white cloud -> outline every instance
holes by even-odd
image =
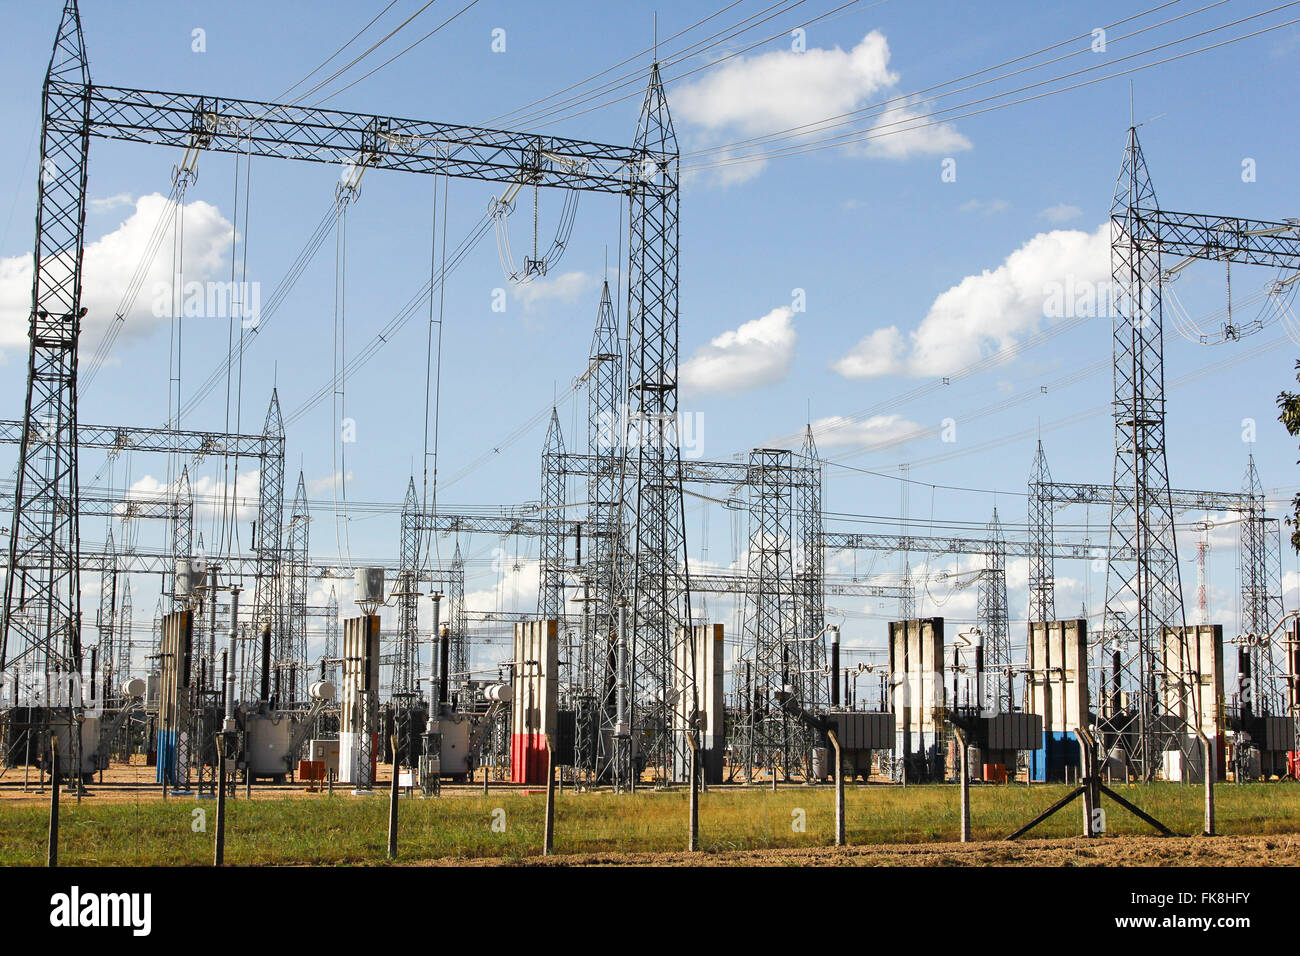
[[[737,57],[697,81],[675,91],[673,99],[674,114],[695,125],[710,129],[729,128],[751,136],[796,126],[854,109],[863,98],[898,83],[898,76],[888,70],[889,50],[885,36],[872,30],[851,50],[814,48],[801,53],[781,49],[748,57]]]
[[[349,483],[353,478],[353,472],[347,472],[345,476],[341,471],[337,471],[332,475],[306,480],[306,489],[309,496],[321,495],[332,492],[338,483],[340,486],[345,477]]]
[[[832,364],[832,368],[843,376],[851,378],[870,378],[898,372],[901,368],[901,360],[906,347],[903,337],[896,325],[877,329],[867,335],[843,358]]]
[[[733,392],[770,384],[781,380],[787,375],[792,364],[797,335],[793,322],[793,309],[782,305],[763,316],[717,336],[708,344],[697,349],[692,357],[680,366],[679,379],[684,390],[699,392],[710,391]]]
[[[138,198],[133,212],[117,228],[84,247],[82,304],[89,310],[82,324],[81,348],[93,351],[119,306],[132,277],[140,263],[159,218],[168,213],[171,201],[158,193]],[[221,278],[227,272],[226,256],[230,248],[232,226],[213,205],[197,200],[185,206],[183,257],[186,282]],[[33,258],[29,255],[0,259],[0,349],[27,349],[33,278]],[[122,337],[143,336],[170,319],[155,315],[155,301],[163,306],[157,311],[169,312],[171,300],[172,259],[168,245],[166,238],[143,280],[133,306],[128,310]]]
[[[556,302],[567,305],[576,302],[581,296],[594,288],[597,280],[583,271],[571,271],[545,278],[534,278],[525,283],[513,284],[511,288],[516,299],[523,303],[526,310],[531,310],[534,306],[547,302]]]
[[[1075,230],[1057,230],[1038,234],[1008,256],[1000,266],[966,278],[937,297],[917,329],[909,334],[907,347],[895,326],[873,330],[832,367],[844,377],[859,378],[895,373],[925,376],[947,375],[996,351],[1010,347],[1038,328],[1051,289],[1103,288],[1109,279],[1109,224],[1104,224],[1092,233]]]
[[[866,141],[853,144],[852,151],[872,158],[905,159],[917,155],[945,155],[970,149],[972,145],[967,137],[958,132],[952,123],[932,121],[925,112],[902,104],[888,108],[872,126]]]
[[[540,582],[540,562],[536,559],[522,558],[517,562],[499,546],[494,551],[497,561],[502,563],[499,581],[490,589],[466,591],[465,606],[467,610],[477,611],[500,610],[504,611],[525,612],[535,610]]]
[[[926,427],[897,414],[871,416],[864,420],[838,416],[822,418],[812,423],[813,437],[820,448],[848,446],[871,448],[899,444],[909,439],[921,437],[927,431]]]
[[[885,35],[873,30],[847,52],[840,48],[813,48],[799,54],[791,50],[777,50],[733,60],[674,92],[673,109],[676,118],[695,128],[702,145],[721,144],[732,138],[744,139],[793,130],[869,107],[876,96],[899,83],[899,75],[889,69],[890,51]],[[900,101],[878,115],[867,140],[847,147],[851,154],[870,157],[901,158],[922,153],[951,152],[969,148],[971,143],[948,123],[929,124],[926,114]],[[766,160],[724,165],[743,154],[722,149],[709,160],[717,164],[714,180],[725,186],[757,177]],[[837,125],[819,131],[815,126],[805,132],[812,138],[858,135],[852,126]]]
[[[196,529],[201,521],[206,522],[215,517],[219,517],[228,488],[235,507],[237,520],[245,522],[255,517],[259,498],[260,474],[258,470],[240,471],[236,482],[222,482],[210,476],[190,476],[190,488],[195,501]],[[149,473],[134,481],[127,492],[126,498],[174,498],[178,483],[162,481]]]
[[[119,193],[109,197],[89,199],[87,204],[90,212],[97,213],[109,211],[123,206],[130,205],[134,202],[134,197],[129,193]]]
[[[1069,221],[1082,215],[1082,211],[1078,206],[1062,203],[1058,203],[1043,210],[1038,214],[1043,218],[1052,223],[1059,223]]]
[[[989,216],[1004,212],[1012,206],[1009,201],[1002,199],[985,200],[971,199],[962,204],[959,208],[964,213],[980,213]]]

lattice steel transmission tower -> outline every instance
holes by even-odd
[[[107,692],[112,686],[112,677],[116,659],[114,647],[118,629],[118,588],[119,574],[113,530],[110,523],[103,550],[97,623],[98,638],[97,645],[98,656],[104,676],[102,688],[95,691],[96,699],[100,699],[101,692]]]
[[[646,742],[645,760],[664,779],[677,775],[690,759],[686,737],[671,732],[676,697],[688,687],[695,698],[694,642],[687,642],[683,674],[673,654],[678,630],[692,625],[678,427],[678,335],[679,153],[657,62],[652,67],[649,87],[642,108],[634,147],[640,158],[630,182],[630,213],[628,335],[628,416],[621,498],[630,509],[628,559],[617,563],[630,578],[620,590],[629,596],[631,628],[634,634],[631,733]],[[695,720],[699,703],[694,698],[684,710]]]
[[[566,503],[565,478],[562,463],[565,450],[557,409],[553,407],[546,435],[542,458],[540,507],[543,529],[540,541],[540,558],[538,604],[538,614],[540,618],[560,620],[564,613],[564,507]]]
[[[329,597],[326,606],[325,622],[324,657],[326,661],[337,661],[340,655],[339,637],[340,631],[339,605],[335,587],[331,585]],[[324,667],[324,677],[331,681],[335,681],[340,669],[338,663],[326,663]]]
[[[1160,252],[1144,212],[1159,207],[1135,129],[1131,127],[1111,210],[1111,260],[1113,328],[1115,452],[1106,597],[1102,636],[1103,647],[1122,664],[1122,683],[1130,698],[1128,712],[1110,714],[1120,743],[1132,740],[1130,759],[1144,779],[1152,779],[1165,746],[1160,721],[1162,689],[1157,687],[1157,675],[1164,675],[1163,636],[1167,627],[1185,627],[1180,569],[1178,564],[1165,442],[1165,423]],[[1130,548],[1135,560],[1119,560],[1120,547]]]
[[[465,564],[458,542],[453,553],[447,585],[450,645],[449,652],[452,686],[462,686],[470,671],[468,640],[467,612],[465,600]]]
[[[175,569],[181,561],[189,559],[193,553],[193,524],[194,502],[187,464],[182,469],[176,488],[176,499],[177,509],[173,519],[172,538],[172,574],[171,607],[173,611],[181,609],[181,602],[176,592]]]
[[[747,551],[748,586],[742,656],[749,663],[750,683],[741,741],[747,768],[768,767],[774,774],[779,764],[788,779],[794,767],[802,768],[810,741],[806,732],[779,704],[777,693],[790,689],[800,701],[806,700],[803,646],[798,639],[801,595],[796,586],[793,563],[794,527],[792,453],[784,449],[755,449],[749,456],[750,530]]]
[[[1240,527],[1240,573],[1241,579],[1239,640],[1243,642],[1249,659],[1250,683],[1240,690],[1250,698],[1247,702],[1254,714],[1283,714],[1282,694],[1285,684],[1279,678],[1287,672],[1283,661],[1274,655],[1269,637],[1280,618],[1280,603],[1274,600],[1280,589],[1274,568],[1280,569],[1280,550],[1275,550],[1270,539],[1281,535],[1275,531],[1277,520],[1265,517],[1265,500],[1262,486],[1252,453],[1249,458],[1241,489],[1249,502]]]
[[[119,606],[117,615],[118,637],[115,646],[117,656],[114,673],[119,689],[122,680],[130,677],[134,665],[133,612],[133,604],[131,584],[131,577],[128,573],[122,575]]]
[[[152,673],[153,669],[158,666],[164,614],[162,597],[159,598],[156,604],[151,626],[150,639],[148,646],[148,659],[146,663],[146,674]]]
[[[421,563],[422,528],[418,519],[421,512],[421,506],[412,475],[403,500],[401,516],[401,534],[398,577],[394,588],[398,611],[397,646],[392,680],[393,693],[412,695],[416,692],[416,672],[419,653],[418,622],[418,604],[419,598],[418,573]]]
[[[915,586],[910,565],[910,557],[905,554],[901,582],[901,595],[899,601],[899,618],[905,621],[917,617],[917,603]]]
[[[591,474],[587,478],[587,528],[590,598],[588,611],[593,632],[593,675],[604,679],[611,635],[615,627],[618,577],[614,565],[621,516],[619,494],[620,457],[622,452],[623,366],[619,333],[608,281],[604,281],[590,350],[587,383],[587,454],[594,460]]]
[[[1039,440],[1028,483],[1028,517],[1030,548],[1028,575],[1029,597],[1027,616],[1029,622],[1044,622],[1056,620],[1053,553],[1054,521],[1052,505],[1045,491],[1052,481],[1042,442]]]
[[[985,553],[985,567],[978,580],[977,605],[977,621],[983,635],[986,689],[985,700],[999,713],[1009,713],[1014,703],[1014,680],[1011,670],[1012,663],[1010,642],[1006,584],[1006,540],[995,508],[987,530],[988,546]]]
[[[1200,678],[1184,664],[1177,673],[1168,670],[1165,644],[1167,628],[1176,628],[1180,660],[1190,661],[1166,456],[1162,323],[1162,255],[1180,259],[1171,272],[1194,260],[1261,265],[1293,271],[1300,269],[1300,229],[1295,222],[1272,222],[1217,215],[1160,210],[1135,129],[1131,127],[1111,213],[1111,249],[1116,443],[1105,614],[1101,644],[1120,672],[1110,700],[1127,691],[1129,704],[1121,713],[1112,705],[1108,732],[1126,751],[1142,778],[1151,779],[1172,735],[1186,734],[1187,728],[1171,728],[1159,711],[1179,707],[1195,727],[1211,702],[1200,701]]]
[[[272,647],[276,646],[283,629],[282,578],[284,457],[269,456],[261,460],[260,488],[255,551],[257,569],[251,622],[254,626],[250,638],[255,644],[260,638],[261,629],[268,625],[272,628]],[[277,439],[283,447],[284,427],[277,390],[273,389],[262,434],[268,441]],[[245,699],[254,699],[261,684],[261,656],[254,645],[247,656]]]
[[[90,107],[89,72],[76,0],[65,2],[44,84],[32,306],[29,322],[29,357],[23,427],[16,472],[15,501],[8,544],[8,565],[0,623],[0,672],[22,668],[45,688],[54,671],[80,672],[82,662],[77,414],[77,359],[82,317],[82,277]]]
[[[802,466],[794,478],[794,508],[799,524],[799,545],[795,572],[798,593],[800,622],[797,633],[807,645],[800,657],[805,677],[800,705],[814,712],[830,699],[827,682],[830,678],[823,632],[825,623],[824,542],[822,511],[822,488],[823,468],[810,423],[806,428],[800,456]]]
[[[603,284],[593,332],[586,375],[587,397],[587,454],[594,465],[586,477],[587,505],[586,535],[587,553],[581,573],[583,609],[583,631],[579,650],[577,718],[579,725],[577,763],[601,776],[624,782],[631,770],[626,766],[611,768],[617,720],[615,689],[618,681],[616,639],[620,576],[615,565],[621,522],[620,483],[625,401],[621,341],[608,279]]]
[[[308,507],[304,474],[300,471],[291,509],[287,540],[287,574],[285,626],[279,642],[277,685],[281,688],[280,698],[283,703],[300,703],[307,700],[307,606],[310,512]]]

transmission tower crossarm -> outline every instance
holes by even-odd
[[[1161,255],[1265,266],[1293,272],[1300,269],[1300,221],[1274,222],[1208,214],[1176,212],[1164,209],[1139,206],[1134,211],[1141,241],[1148,243]]]
[[[89,106],[89,132],[96,137],[190,149],[196,128],[205,130],[204,150],[376,169],[388,169],[511,184],[526,180],[528,184],[614,194],[627,193],[630,178],[638,176],[648,151],[561,137],[242,99],[63,82],[54,85],[62,96],[87,98]]]
[[[260,457],[268,453],[267,444],[284,443],[283,434],[268,434],[247,435],[203,430],[88,424],[77,425],[77,446],[84,449],[125,450],[145,452],[161,452],[192,456],[218,455],[236,457]],[[23,421],[3,420],[0,424],[0,444],[19,444],[22,438]]]

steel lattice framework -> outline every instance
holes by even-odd
[[[805,640],[801,646],[801,666],[807,676],[803,684],[804,697],[800,698],[799,704],[816,713],[830,698],[826,681],[830,679],[826,651],[826,644],[822,637],[825,621],[825,587],[822,506],[822,488],[823,470],[811,425],[807,425],[800,456],[803,469],[792,472],[795,512],[799,525],[798,547],[795,570],[799,617],[798,634]]]
[[[950,554],[984,555],[993,543],[990,537],[976,538],[885,534],[827,531],[821,536],[826,550],[850,550],[916,553],[934,555]],[[1050,559],[1068,559],[1091,560],[1105,553],[1105,546],[1094,544],[1086,540],[1061,540],[1049,539],[1046,544],[1046,556]],[[1002,545],[1005,555],[1015,557],[1032,557],[1038,545],[1033,538],[1021,539],[1007,539],[1003,538]],[[1121,551],[1126,555],[1132,555],[1133,551]]]
[[[115,692],[121,681],[130,677],[134,664],[134,641],[132,632],[133,618],[133,604],[131,584],[129,576],[124,576],[121,585],[121,596],[117,613],[117,625],[118,635],[115,644],[116,658],[114,665]]]
[[[451,672],[449,676],[452,686],[461,686],[468,678],[470,667],[467,640],[467,611],[465,601],[465,563],[458,543],[454,550],[446,585],[447,589],[450,639],[449,657]]]
[[[180,610],[180,603],[176,590],[175,569],[181,561],[190,557],[193,553],[194,502],[188,467],[183,465],[178,483],[176,497],[178,509],[173,525],[172,544],[172,611]],[[279,449],[283,453],[283,444]]]
[[[1113,329],[1115,450],[1105,612],[1100,643],[1103,650],[1122,662],[1122,684],[1130,699],[1124,713],[1110,713],[1113,742],[1125,747],[1137,773],[1151,780],[1170,733],[1160,719],[1164,701],[1181,698],[1187,702],[1184,711],[1198,726],[1203,707],[1195,674],[1169,672],[1162,646],[1167,629],[1176,628],[1184,645],[1186,624],[1174,529],[1175,504],[1170,492],[1165,441],[1162,294],[1162,256],[1271,266],[1293,271],[1300,267],[1300,231],[1296,224],[1161,211],[1135,128],[1131,127],[1111,210],[1111,260]],[[1133,559],[1117,554],[1120,547],[1132,549]],[[1190,659],[1184,646],[1181,660]]]
[[[902,582],[903,591],[899,605],[899,616],[901,620],[910,620],[917,617],[917,601],[915,588],[910,566],[910,558],[905,554]]]
[[[81,626],[80,551],[77,462],[77,367],[82,308],[82,275],[90,105],[90,85],[81,25],[76,3],[65,4],[43,88],[41,144],[27,387],[12,520],[0,634],[0,673],[13,665],[34,666],[46,675],[58,670],[81,672]]]
[[[1266,518],[1263,489],[1252,454],[1243,481],[1243,493],[1251,504],[1240,524],[1240,633],[1238,637],[1249,658],[1249,683],[1240,677],[1239,700],[1244,712],[1247,708],[1255,714],[1285,714],[1285,655],[1279,653],[1270,638],[1282,616],[1280,570],[1280,526],[1277,519]]]
[[[339,640],[340,632],[340,622],[338,598],[335,587],[331,586],[325,614],[325,635],[323,656],[326,662],[323,676],[331,681],[335,679],[339,669],[337,663],[327,663],[339,660],[340,652]]]
[[[307,700],[307,570],[309,558],[310,522],[304,475],[300,472],[290,515],[287,539],[287,585],[285,589],[286,607],[285,625],[278,644],[276,685],[280,688],[280,700],[285,704],[298,704]]]
[[[44,89],[41,168],[27,398],[24,418],[0,643],[0,665],[35,654],[54,667],[81,664],[76,396],[87,163],[90,137],[329,164],[362,164],[366,167],[627,196],[630,208],[628,339],[628,450],[620,476],[620,499],[630,511],[627,572],[618,589],[631,600],[638,732],[650,731],[652,761],[667,770],[671,763],[666,729],[675,690],[694,685],[693,674],[675,674],[673,647],[677,629],[691,622],[681,487],[673,478],[680,466],[677,429],[679,155],[658,66],[654,65],[632,148],[573,139],[240,99],[91,85],[76,0],[66,0]],[[253,621],[276,625],[283,516],[259,510],[257,551],[260,574],[253,604]],[[266,432],[284,435],[277,404]]]
[[[566,503],[565,476],[557,464],[564,454],[564,443],[557,410],[553,408],[546,435],[542,457],[541,480],[541,510],[542,532],[541,538],[538,601],[538,615],[543,619],[560,619],[565,611],[562,572],[564,561],[563,509]]]
[[[682,485],[673,478],[680,469],[678,402],[678,330],[679,160],[678,147],[657,62],[641,111],[635,143],[637,162],[630,196],[627,328],[627,417],[620,499],[629,510],[628,539],[618,539],[622,552],[614,563],[625,576],[619,591],[627,595],[632,636],[630,733],[645,743],[639,755],[661,780],[672,779],[690,760],[686,734],[671,734],[677,696],[689,688],[694,699],[696,689],[693,641],[679,664],[675,649],[678,631],[692,625]],[[698,707],[694,700],[684,710],[693,726]]]
[[[1028,620],[1032,622],[1056,621],[1054,586],[1054,564],[1051,552],[1054,530],[1053,510],[1042,489],[1052,481],[1041,439],[1039,439],[1030,477],[1028,488],[1030,550],[1028,579],[1029,589]]]
[[[100,571],[100,598],[97,619],[98,640],[97,645],[98,655],[104,670],[104,678],[101,688],[95,691],[96,697],[107,696],[106,691],[113,686],[113,674],[116,658],[114,651],[115,639],[118,629],[117,589],[119,576],[114,538],[110,525],[102,554],[103,565]]]
[[[1010,668],[1012,664],[1006,586],[1006,544],[996,507],[988,528],[988,545],[985,552],[985,568],[979,577],[977,591],[977,622],[983,633],[984,656],[986,688],[985,699],[994,706],[996,713],[1009,713],[1014,703],[1013,679]]]
[[[262,463],[255,549],[257,568],[250,622],[253,626],[249,639],[256,642],[259,629],[269,625],[273,632],[273,646],[278,646],[284,632],[283,582],[280,576],[283,558],[283,530],[284,460],[282,456],[264,459]],[[263,430],[263,437],[268,443],[275,442],[283,449],[284,427],[277,391],[273,389]],[[261,680],[261,656],[251,651],[246,655],[251,664],[245,670],[244,699],[254,699]]]
[[[792,452],[784,449],[755,449],[750,455],[750,470],[756,477],[750,487],[750,526],[746,555],[748,586],[745,590],[745,624],[740,659],[751,666],[734,668],[738,696],[745,700],[740,737],[742,760],[750,777],[756,768],[767,767],[775,774],[779,764],[788,780],[795,768],[803,772],[810,738],[779,704],[777,694],[789,688],[799,701],[807,699],[803,689],[809,675],[804,673],[805,651],[798,640],[799,602],[794,573],[794,535],[793,484],[791,480]]]
[[[209,456],[257,458],[263,479],[259,485],[259,514],[283,510],[283,495],[264,476],[282,473],[285,443],[283,431],[250,435],[199,430],[119,425],[77,424],[76,450],[102,450],[114,455],[130,452],[182,455],[198,463]],[[171,550],[165,560],[152,560],[151,569],[173,578],[177,562],[193,556],[194,502],[188,466],[183,466],[173,495],[115,497],[76,491],[76,516],[112,515],[123,518],[168,518],[172,521]],[[10,664],[30,673],[45,673],[48,660],[43,647],[20,658],[9,657]],[[0,420],[0,443],[21,445],[26,430],[22,421]],[[99,555],[80,554],[80,572],[101,561]],[[173,587],[170,591],[173,609],[179,608],[183,602]],[[273,397],[267,418],[277,412]],[[62,507],[72,507],[65,497]],[[264,565],[255,573],[267,573]],[[53,552],[47,560],[56,561]],[[29,501],[27,508],[38,507]]]
[[[619,542],[622,526],[620,479],[626,403],[623,360],[619,331],[609,284],[604,281],[590,348],[587,378],[587,457],[601,464],[586,476],[587,502],[586,543],[591,572],[581,583],[584,599],[578,694],[598,709],[597,733],[579,734],[579,764],[620,780],[626,778],[626,768],[610,768],[617,717],[615,704],[618,585],[626,576],[615,567],[616,556],[627,552]],[[587,704],[579,702],[579,714],[585,721]],[[552,460],[555,468],[564,469],[566,459]]]
[[[416,673],[418,657],[418,610],[419,592],[417,577],[421,564],[422,527],[415,518],[421,508],[413,477],[409,480],[402,506],[400,530],[401,534],[398,577],[393,590],[398,610],[397,661],[392,676],[392,691],[396,694],[414,694],[416,690]]]

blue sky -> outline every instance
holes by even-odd
[[[810,2],[675,64],[677,51],[769,6],[747,0],[674,41],[667,39],[724,4],[563,2],[543,5],[482,0],[410,52],[325,102],[335,108],[474,124],[509,125],[519,108],[634,56],[609,77],[647,68],[656,12],[668,94],[689,176],[682,194],[681,306],[684,406],[702,422],[700,453],[711,460],[794,440],[809,419],[826,425],[821,448],[831,462],[893,475],[909,461],[911,528],[987,521],[994,507],[1015,535],[1039,425],[1055,478],[1105,482],[1111,476],[1112,426],[1106,410],[1062,427],[1057,421],[1110,400],[1110,320],[1098,317],[882,413],[877,405],[1054,326],[1038,306],[1046,283],[1087,280],[1095,270],[1130,115],[1128,76],[977,115],[940,114],[926,127],[924,114],[1046,78],[1114,62],[1056,87],[1180,53],[1291,19],[1296,6],[1126,61],[1126,56],[1275,7],[1257,2],[1177,3],[1109,31],[1106,51],[1091,51],[1090,31],[1156,7],[1157,3],[1008,3],[859,2],[790,34],[838,4]],[[538,496],[539,455],[549,404],[584,369],[606,256],[616,270],[624,220],[615,198],[583,196],[571,242],[544,282],[511,289],[490,233],[448,281],[443,300],[440,467],[443,508],[525,502]],[[1296,133],[1285,123],[1300,44],[1295,25],[1134,74],[1134,113],[1162,207],[1276,219],[1297,214]],[[274,100],[385,7],[384,3],[84,2],[81,9],[94,82]],[[1276,323],[1238,342],[1203,347],[1166,330],[1167,380],[1208,372],[1169,391],[1168,461],[1174,486],[1237,489],[1251,450],[1272,498],[1294,494],[1295,444],[1275,421],[1274,396],[1292,381],[1295,346]],[[341,449],[331,401],[309,410],[288,429],[288,470],[305,472],[313,499],[329,500],[340,450],[345,450],[349,499],[399,502],[424,446],[425,307],[345,387],[357,441]],[[185,209],[187,277],[228,279],[232,250],[266,299],[331,202],[336,167],[253,160],[250,216],[231,247],[235,159],[204,154]],[[60,3],[12,5],[0,113],[11,136],[0,158],[0,400],[14,418],[22,407],[26,318],[40,92]],[[346,336],[357,350],[429,279],[434,179],[374,171],[348,212]],[[330,378],[334,360],[335,242],[331,235],[243,363],[243,430],[258,431],[273,382],[288,414]],[[91,156],[87,241],[101,243],[86,344],[93,349],[157,208],[141,198],[168,193],[175,152],[95,140]],[[83,421],[158,424],[167,418],[169,321],[149,316],[147,289],[101,374],[80,401]],[[701,166],[720,146],[888,100],[905,110],[913,131],[746,165]],[[644,82],[640,77],[596,110],[585,103],[526,127],[603,142],[631,143]],[[465,540],[478,609],[530,605],[528,547],[493,569],[494,539]],[[313,513],[313,553],[358,558],[396,553],[397,516],[353,514],[337,545],[331,507]],[[894,527],[904,502],[901,482],[830,467],[826,509],[887,519],[866,529]],[[183,322],[182,389],[194,388],[225,352],[226,321],[199,317]],[[1035,61],[1075,54],[1043,69],[931,102],[918,92],[1078,36]],[[1212,536],[1211,618],[1236,628],[1236,530],[1227,525]],[[464,4],[439,0],[368,58],[306,100],[329,95],[430,31]],[[1202,263],[1180,276],[1175,291],[1193,319],[1224,307],[1224,269]],[[688,503],[694,557],[707,519],[710,563],[736,560],[734,515]],[[445,231],[454,246],[501,187],[451,181]],[[137,458],[101,472],[102,459],[86,455],[82,482],[141,485],[166,480],[165,463]],[[1085,567],[1057,567],[1062,614],[1103,602],[1104,576]],[[877,644],[893,606],[843,601],[850,640]],[[1233,269],[1234,317],[1249,324],[1268,273]],[[970,619],[975,595],[934,581],[925,609]],[[330,71],[424,5],[399,0]],[[516,256],[531,243],[531,198],[523,196],[508,229]],[[582,446],[582,392],[558,410],[570,449]],[[219,430],[227,412],[221,389],[184,421]],[[549,244],[563,197],[542,194],[540,243]],[[1180,536],[1185,593],[1194,601],[1194,532]],[[1010,563],[1012,618],[1024,614],[1024,568]],[[858,555],[857,575],[898,571],[897,559]],[[1100,541],[1105,515],[1060,512],[1061,525],[1091,523]],[[217,461],[197,466],[196,481],[221,482]],[[153,609],[152,584],[138,583],[135,605]],[[855,573],[852,555],[834,555],[834,572]],[[1255,443],[1242,442],[1243,418],[1257,421]],[[494,290],[506,288],[506,311],[493,312]],[[956,423],[954,442],[938,436],[945,418]],[[103,529],[88,521],[82,536],[102,541]],[[1293,606],[1296,561],[1285,557]],[[1016,396],[1001,411],[971,412]],[[1130,38],[1122,34],[1188,15]],[[170,272],[169,242],[157,268]]]

